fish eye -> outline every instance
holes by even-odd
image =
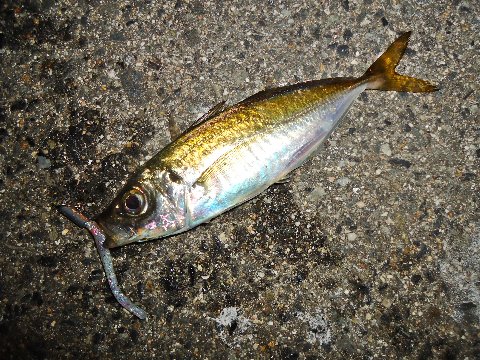
[[[138,215],[144,212],[146,208],[147,203],[145,195],[140,189],[135,188],[126,193],[123,199],[123,211],[129,215]]]

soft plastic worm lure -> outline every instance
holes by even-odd
[[[120,304],[124,308],[142,320],[146,319],[147,313],[128,299],[121,291],[115,274],[114,272],[112,258],[109,249],[104,246],[106,238],[96,222],[88,219],[86,216],[75,210],[66,206],[59,206],[58,209],[61,213],[78,226],[86,229],[91,233],[95,241],[97,249],[101,259],[110,288],[115,298]]]

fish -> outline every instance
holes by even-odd
[[[394,41],[362,76],[315,80],[262,91],[230,107],[216,106],[189,129],[146,162],[129,180],[108,208],[98,216],[97,222],[107,235],[106,246],[111,248],[173,235],[189,230],[255,197],[269,187],[285,178],[315,151],[341,122],[350,107],[363,91],[370,90],[413,92],[430,92],[438,89],[425,80],[397,74],[395,69],[406,48],[411,32],[407,32]]]
[[[89,230],[93,235],[113,292],[120,304],[138,317],[145,318],[146,314],[127,299],[118,289],[108,249],[126,245],[175,235],[190,230],[255,197],[272,185],[283,181],[294,170],[303,164],[320,146],[339,125],[354,102],[365,90],[372,90],[421,93],[437,91],[438,87],[423,79],[398,74],[395,70],[406,49],[411,33],[407,32],[398,37],[376,61],[360,77],[343,77],[315,80],[264,90],[236,104],[227,107],[224,102],[215,106],[179,136],[150,159],[134,173],[108,207],[93,220],[89,220],[78,212],[65,206],[58,208],[62,213],[78,225]]]

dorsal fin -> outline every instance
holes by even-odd
[[[199,125],[221,113],[224,110],[226,101],[222,101],[214,106],[207,112],[194,122],[187,128],[183,131],[179,129],[178,125],[169,119],[169,128],[171,136],[171,141],[174,141],[182,135],[188,132]]]
[[[290,93],[297,91],[304,90],[311,88],[333,84],[337,84],[338,82],[342,82],[355,81],[356,79],[352,77],[347,77],[343,78],[333,78],[317,80],[312,80],[300,83],[273,88],[267,88],[243,100],[236,105],[248,105],[255,102],[258,102],[270,99],[274,97]]]
[[[214,106],[207,112],[198,119],[188,127],[185,131],[188,131],[206,121],[214,117],[223,111],[225,107],[226,101],[222,101]]]

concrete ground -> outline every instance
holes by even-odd
[[[4,1],[0,6],[0,215],[2,230],[0,253],[0,358],[5,359],[151,358],[200,359],[480,359],[480,263],[479,168],[480,160],[478,3],[471,1],[275,1],[63,1]],[[442,88],[433,94],[364,93],[318,155],[295,172],[288,183],[276,185],[255,199],[191,231],[178,236],[113,250],[114,261],[122,289],[150,313],[147,321],[138,320],[118,306],[109,292],[92,238],[57,213],[54,204],[69,203],[92,217],[108,204],[131,172],[169,142],[170,134],[186,127],[215,104],[226,99],[230,105],[264,88],[327,77],[360,75],[401,32],[413,30],[410,46],[398,70],[433,81]]]

